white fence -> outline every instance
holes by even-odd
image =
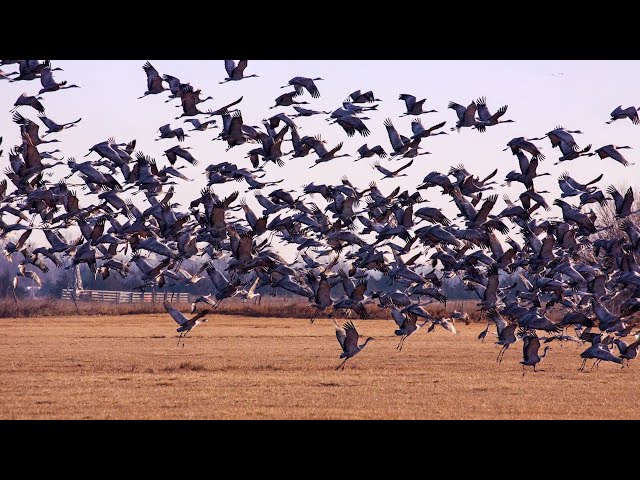
[[[152,303],[165,301],[165,299],[171,302],[191,302],[191,294],[187,293],[141,292],[110,291],[96,290],[78,290],[75,295],[76,301],[106,302],[113,303]],[[62,299],[72,300],[72,295],[73,291],[70,289],[63,289],[62,294]]]

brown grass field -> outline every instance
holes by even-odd
[[[640,376],[634,363],[629,370],[607,363],[588,373],[577,372],[581,362],[576,344],[554,345],[540,367],[547,371],[533,374],[529,366],[523,378],[520,364],[522,344],[517,342],[506,354],[502,365],[495,362],[498,351],[489,335],[483,344],[476,338],[483,324],[457,324],[458,336],[438,327],[432,334],[423,329],[407,339],[403,352],[397,352],[392,320],[355,320],[359,333],[376,337],[359,355],[347,362],[345,371],[333,371],[339,362],[339,347],[331,320],[319,319],[312,325],[305,319],[260,318],[223,315],[209,317],[209,322],[194,329],[186,339],[186,347],[176,347],[175,323],[165,314],[111,317],[56,317],[0,320],[0,418],[5,419],[579,419],[640,419]]]

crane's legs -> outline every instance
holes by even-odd
[[[78,308],[75,296],[75,293],[72,289],[71,293],[71,297],[74,303],[74,305],[78,314],[80,314],[79,308]]]
[[[508,347],[508,345],[504,345],[506,346],[503,346],[499,353],[496,361],[497,363],[501,363],[505,352]]]
[[[335,370],[339,370],[341,366],[344,371],[344,365],[349,358],[345,358],[345,360],[339,365],[335,368]]]
[[[584,371],[584,368],[586,364],[587,359],[585,358],[582,363],[581,366],[578,371]]]
[[[15,290],[16,289],[12,287],[12,291],[15,302],[17,307],[19,307],[17,298]]]
[[[489,326],[488,324],[487,327],[479,336],[479,337],[483,343],[488,332]]]
[[[525,371],[525,366],[523,363],[523,372],[522,376],[524,377],[526,372]]]

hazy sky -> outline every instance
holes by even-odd
[[[245,74],[257,74],[261,77],[219,84],[226,76],[223,60],[186,61],[149,59],[158,72],[176,76],[215,98],[199,106],[203,110],[219,107],[243,95],[244,99],[240,105],[245,124],[260,125],[260,120],[280,112],[294,114],[293,106],[270,109],[276,97],[289,90],[279,88],[295,75],[324,78],[316,83],[322,96],[316,100],[307,93],[295,100],[310,102],[309,108],[331,111],[341,106],[341,102],[354,90],[372,90],[382,101],[377,111],[366,113],[370,137],[350,137],[337,125],[328,125],[323,116],[296,119],[301,136],[321,134],[329,149],[344,140],[343,151],[355,155],[329,162],[309,170],[317,155],[288,160],[282,169],[270,163],[266,180],[284,179],[283,188],[298,188],[305,183],[337,183],[345,173],[356,186],[365,187],[373,179],[385,195],[398,185],[411,191],[434,169],[446,174],[451,166],[463,163],[469,171],[482,177],[498,167],[500,184],[509,170],[518,170],[517,158],[503,148],[513,136],[538,137],[559,125],[585,133],[574,137],[581,147],[591,143],[594,149],[609,143],[635,146],[640,127],[625,119],[606,126],[610,113],[616,106],[639,105],[636,92],[640,69],[639,61],[250,61]],[[155,157],[161,167],[168,163],[162,152],[178,143],[175,139],[156,141],[158,127],[167,123],[190,130],[191,126],[173,118],[182,113],[177,100],[166,104],[167,93],[136,99],[146,91],[146,77],[142,67],[145,61],[104,61],[52,60],[52,64],[65,70],[53,72],[55,80],[79,84],[81,88],[44,94],[45,113],[59,124],[83,117],[79,126],[45,138],[62,140],[50,146],[62,149],[61,155],[81,160],[91,146],[112,136],[119,142],[137,139],[136,149]],[[418,156],[403,178],[380,181],[381,174],[371,167],[377,156],[354,163],[357,148],[366,142],[371,147],[379,143],[389,152],[390,144],[382,121],[389,116],[400,133],[410,137],[411,116],[399,117],[406,109],[398,97],[403,92],[427,99],[426,108],[439,111],[421,116],[426,128],[446,119],[448,134],[427,139],[420,144],[433,155]],[[547,140],[536,142],[547,157],[537,171],[552,173],[535,181],[536,189],[558,192],[557,176],[567,169],[577,181],[587,182],[604,171],[606,177],[597,185],[603,190],[610,184],[638,182],[637,165],[626,168],[612,160],[587,157],[553,166],[560,153]],[[240,166],[251,167],[245,153],[258,145],[246,144],[225,152],[226,142],[210,140],[219,133],[218,129],[192,132],[182,145],[189,145],[200,164],[183,170],[194,182],[177,185],[175,200],[186,207],[206,183],[203,171],[208,164],[230,161]],[[450,100],[464,105],[484,95],[492,113],[504,104],[510,106],[503,118],[516,120],[481,133],[471,129],[449,132],[458,117],[447,105]],[[12,122],[9,111],[22,91],[34,96],[41,87],[39,80],[27,82],[0,82],[0,132],[4,138],[2,164],[8,165],[7,151],[19,142],[19,127]],[[441,201],[439,189],[431,189],[423,196],[450,215],[457,213],[452,203]],[[239,188],[241,196],[253,197],[253,191],[245,194],[246,184],[233,182],[214,187],[221,197]],[[498,188],[495,193],[510,193],[513,200],[525,187],[515,183],[510,189]],[[406,162],[384,159],[380,162],[392,171]],[[36,111],[28,107],[19,107],[24,116],[38,122]],[[635,162],[636,150],[622,151],[630,162]],[[66,174],[66,167],[57,167],[53,179]],[[17,65],[3,66],[4,72],[16,70]],[[556,195],[546,195],[549,205]],[[501,199],[495,210],[505,207]],[[49,145],[41,145],[40,151],[48,150]],[[554,206],[551,215],[561,214]],[[283,151],[291,149],[288,141]]]

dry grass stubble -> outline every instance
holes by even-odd
[[[4,319],[0,321],[0,418],[7,419],[174,419],[202,418],[207,419],[379,419],[640,418],[639,379],[637,365],[623,370],[617,365],[602,364],[597,372],[581,373],[577,371],[581,361],[576,344],[556,345],[541,366],[546,372],[521,374],[521,342],[509,349],[502,364],[495,363],[498,350],[489,338],[482,344],[476,338],[483,324],[457,324],[458,336],[439,328],[428,334],[424,328],[408,339],[402,352],[395,351],[399,339],[393,335],[394,325],[390,320],[354,321],[361,334],[377,337],[362,353],[347,362],[345,371],[334,372],[340,351],[331,322],[322,318],[312,325],[305,319],[248,318],[212,315],[208,323],[193,330],[186,339],[186,346],[176,348],[175,324],[165,315],[116,317]]]

